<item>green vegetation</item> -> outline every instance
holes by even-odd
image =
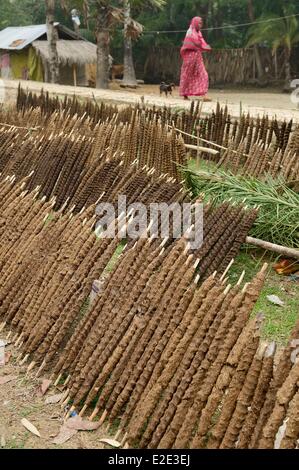
[[[277,261],[278,256],[262,250],[253,249],[245,244],[240,254],[236,259],[229,272],[229,278],[231,283],[235,285],[244,269],[246,273],[244,278],[244,282],[249,282],[261,268],[266,261],[269,265],[265,286],[255,306],[253,314],[262,313],[266,316],[263,324],[262,335],[263,339],[270,341],[275,340],[279,344],[286,344],[293,327],[298,319],[299,311],[299,294],[298,283],[290,279],[286,276],[279,276],[273,268],[273,264]],[[190,181],[190,174],[196,179],[198,178],[193,175],[199,170],[207,175],[218,174],[217,166],[212,162],[200,160],[199,168],[193,158],[189,163],[188,167],[191,171],[185,176],[190,187],[198,193],[205,190],[200,186],[199,188]],[[268,207],[263,212],[264,214],[261,219],[260,228],[256,225],[251,234],[257,234],[256,230],[261,230],[260,234],[271,236],[271,229],[269,233],[269,223],[275,211],[280,211],[272,202],[273,209]],[[210,193],[206,190],[206,197],[209,198],[213,195],[218,202],[233,196],[232,195],[237,189],[232,187],[232,194],[228,195],[229,191],[224,181],[224,185],[220,187],[211,183]],[[283,307],[272,304],[267,298],[268,295],[277,295],[285,304]],[[295,220],[299,231],[299,202],[297,202],[297,217]],[[245,197],[243,194],[236,199],[240,202]],[[294,193],[292,197],[295,195],[299,201],[299,195]],[[250,205],[249,198],[245,203]],[[286,236],[289,240],[289,234],[287,231]],[[257,197],[264,197],[258,193]],[[251,205],[256,204],[255,200]],[[283,235],[278,233],[280,238]]]
[[[257,43],[273,45],[273,41],[267,41],[267,37],[261,36],[261,28],[251,29],[248,23],[263,18],[275,18],[299,13],[298,0],[263,0],[211,0],[166,0],[164,8],[154,11],[149,7],[149,3],[142,0],[131,0],[132,17],[145,26],[145,34],[134,45],[134,55],[138,62],[144,64],[150,48],[162,46],[179,46],[181,43],[191,18],[198,15],[203,17],[206,26],[209,30],[204,32],[208,42],[215,48],[233,48],[244,47],[248,41],[248,35]],[[10,26],[45,23],[45,0],[0,0],[0,29]],[[96,21],[92,14],[98,2],[91,0],[85,3],[81,0],[65,1],[56,0],[55,18],[59,21],[72,28],[72,23],[69,11],[73,8],[77,8],[80,13],[82,26],[82,33],[90,40],[95,41],[95,33]],[[123,59],[123,26],[119,25],[112,39],[112,52],[117,62]],[[275,40],[282,35],[281,22],[273,22],[272,26],[275,33]],[[84,4],[89,3],[90,15],[88,23],[84,20]],[[116,0],[108,0],[104,2],[111,6],[120,6],[121,2]],[[170,31],[170,33],[164,34],[151,33],[151,31]],[[67,13],[61,7],[62,2],[68,6]],[[241,24],[245,26],[234,27]],[[158,1],[152,0],[152,4]]]
[[[295,248],[299,247],[299,194],[287,187],[283,180],[275,180],[269,177],[264,181],[251,177],[245,177],[228,172],[221,169],[204,171],[202,170],[196,171],[187,169],[185,172],[187,184],[195,196],[202,195],[205,201],[209,201],[216,205],[228,200],[230,200],[234,203],[243,203],[249,207],[259,207],[259,213],[256,221],[250,233],[251,236],[274,243]]]
[[[235,284],[244,269],[246,272],[244,282],[249,282],[256,274],[265,262],[270,263],[264,288],[255,306],[253,314],[262,313],[265,317],[263,325],[262,335],[263,339],[270,341],[275,340],[279,344],[286,344],[292,330],[298,318],[299,310],[299,295],[298,282],[292,281],[288,277],[277,275],[273,268],[275,258],[266,252],[253,250],[245,248],[237,258],[229,273],[230,281]],[[266,297],[270,295],[276,295],[286,304],[283,306],[278,306],[271,303]]]

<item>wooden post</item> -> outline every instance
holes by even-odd
[[[277,54],[277,50],[275,50],[274,58],[275,72],[275,80],[279,79],[278,78],[278,67]]]
[[[197,133],[197,152],[196,165],[198,169],[200,165],[200,140],[199,127],[198,125],[196,129]]]
[[[77,87],[77,71],[76,66],[77,65],[73,64],[73,74],[74,86]]]
[[[299,259],[299,250],[282,246],[272,243],[258,239],[253,238],[251,237],[247,237],[246,239],[246,243],[262,248],[266,250],[274,252],[280,254],[281,256],[285,256],[296,259]]]

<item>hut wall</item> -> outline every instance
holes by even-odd
[[[12,78],[12,74],[10,60],[10,56],[8,52],[4,51],[0,51],[0,77],[4,79],[10,79]]]
[[[29,78],[29,70],[28,59],[29,53],[28,49],[25,49],[21,51],[11,51],[9,52],[10,60],[11,78],[15,79],[19,79],[26,80]]]
[[[74,86],[74,78],[73,67],[69,65],[60,65],[60,82],[61,84],[70,85]],[[80,66],[76,65],[77,85],[80,86],[87,86],[88,84],[86,70],[85,66]]]

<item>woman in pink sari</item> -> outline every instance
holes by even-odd
[[[187,32],[181,51],[181,55],[183,60],[183,64],[181,72],[180,89],[180,95],[186,99],[190,96],[203,96],[207,93],[209,85],[209,78],[203,60],[202,52],[211,51],[211,47],[206,43],[200,30],[202,28],[203,22],[201,17],[194,17],[191,22],[190,28]]]

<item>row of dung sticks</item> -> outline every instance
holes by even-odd
[[[50,115],[56,112],[66,111],[71,116],[77,116],[89,120],[92,127],[106,120],[114,120],[118,125],[129,124],[137,113],[142,113],[149,122],[160,122],[163,126],[170,125],[182,132],[186,144],[196,144],[195,139],[204,139],[198,142],[200,146],[204,146],[220,152],[216,157],[202,150],[199,154],[203,158],[212,159],[220,165],[224,165],[231,171],[261,178],[267,175],[283,177],[287,181],[292,181],[298,179],[299,171],[299,145],[298,141],[299,127],[293,128],[292,121],[279,123],[275,118],[271,119],[266,115],[255,119],[247,115],[242,114],[240,119],[232,119],[228,112],[227,106],[221,108],[218,102],[211,115],[202,118],[199,102],[192,102],[190,110],[181,112],[172,110],[168,107],[160,108],[148,108],[141,104],[134,106],[128,106],[121,109],[111,105],[99,104],[91,100],[81,104],[75,97],[71,98],[66,97],[62,102],[56,97],[51,98],[48,93],[43,92],[38,96],[19,88],[17,103],[17,109],[25,114],[28,110],[39,110],[45,120]],[[20,123],[20,118],[15,121]]]
[[[227,274],[233,252],[243,240],[257,213],[225,204],[217,209],[205,207],[205,234],[203,247],[192,251],[184,236],[177,241],[142,238],[128,247],[108,275],[105,271],[120,242],[119,238],[107,239],[94,232],[94,205],[76,214],[72,211],[53,212],[54,200],[37,199],[39,188],[31,192],[25,191],[27,179],[15,184],[14,177],[5,177],[0,184],[1,221],[0,226],[0,304],[1,328],[10,327],[8,335],[19,349],[21,363],[29,362],[27,374],[49,371],[54,384],[63,383],[65,388],[63,404],[70,404],[82,416],[90,410],[90,420],[100,416],[101,423],[107,420],[108,430],[116,422],[119,428],[116,437],[125,446],[157,448],[206,447],[210,448],[297,447],[298,436],[299,364],[292,348],[299,333],[299,324],[295,329],[288,347],[283,350],[278,366],[274,367],[275,345],[261,346],[259,336],[261,318],[249,319],[263,285],[266,267],[248,284],[243,285],[244,272],[235,286],[229,284]],[[99,278],[105,273],[102,290],[94,303],[84,310],[94,280]]]
[[[29,184],[29,190],[39,185],[42,189],[42,193],[48,200],[57,195],[55,210],[67,202],[70,206],[75,205],[77,209],[95,202],[103,192],[112,186],[116,187],[126,174],[128,187],[134,183],[134,178],[146,167],[151,168],[156,179],[168,175],[168,179],[180,181],[181,177],[178,165],[186,165],[186,154],[183,140],[174,131],[170,131],[160,123],[148,121],[142,114],[136,115],[129,124],[117,124],[114,119],[91,127],[88,119],[72,117],[65,112],[53,113],[41,127],[34,127],[39,123],[40,112],[32,110],[24,114],[22,123],[30,122],[35,131],[0,124],[0,173],[5,176],[14,175],[19,180],[33,171]],[[11,111],[5,117],[8,123],[12,122],[15,116],[19,117],[19,112]]]

